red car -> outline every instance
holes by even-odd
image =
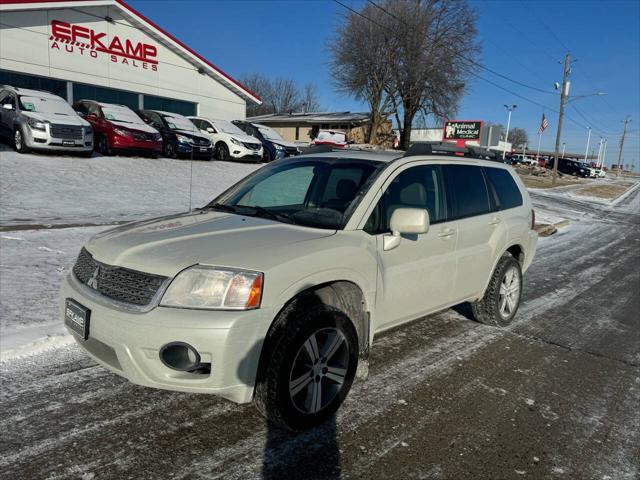
[[[74,110],[91,124],[94,132],[94,148],[103,155],[110,155],[115,151],[145,154],[157,157],[162,151],[163,143],[161,134],[154,128],[148,125],[133,111],[125,106],[98,102],[91,100],[80,100],[73,105]]]

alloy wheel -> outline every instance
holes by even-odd
[[[289,392],[290,398],[295,408],[306,414],[315,414],[327,407],[336,397],[341,390],[348,370],[349,362],[349,345],[345,335],[337,328],[325,328],[312,333],[300,348],[294,360],[289,377]]]
[[[509,318],[514,313],[518,306],[521,286],[518,271],[515,267],[511,267],[506,271],[500,284],[499,297],[499,307],[500,315],[505,319]]]
[[[18,128],[15,132],[14,137],[14,141],[15,147],[18,152],[21,152],[23,149],[23,139],[21,131]]]

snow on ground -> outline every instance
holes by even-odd
[[[260,165],[225,162],[190,161],[133,157],[104,157],[95,155],[90,159],[67,156],[52,156],[41,154],[21,155],[11,150],[5,145],[0,145],[0,225],[30,224],[107,223],[123,220],[131,220],[189,210],[189,182],[191,167],[193,165],[193,206],[202,206],[237,181],[256,169]]]
[[[90,228],[73,228],[54,230],[36,230],[0,232],[0,360],[31,353],[36,353],[44,349],[69,342],[70,340],[58,316],[57,306],[60,283],[72,267],[80,249],[90,236],[107,227],[92,227]]]

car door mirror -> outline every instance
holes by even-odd
[[[424,209],[410,208],[398,208],[392,214],[390,222],[391,234],[383,237],[383,249],[386,251],[396,248],[400,243],[403,234],[423,234],[428,232],[430,223],[428,211]]]
[[[3,104],[2,107],[5,110],[13,110],[13,105],[9,103],[5,104]]]

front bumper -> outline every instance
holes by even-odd
[[[162,151],[163,144],[162,140],[154,141],[156,140],[136,140],[131,138],[127,138],[122,136],[115,135],[112,137],[111,144],[112,148],[122,150],[126,150],[156,153],[161,153]]]
[[[261,161],[263,154],[263,148],[261,147],[257,150],[248,149],[244,146],[239,146],[232,143],[229,146],[229,153],[232,159],[239,160],[241,159],[247,161]]]
[[[48,123],[45,130],[38,130],[27,126],[23,127],[24,139],[26,146],[32,149],[36,149],[56,151],[72,151],[89,152],[93,150],[93,132],[83,135],[83,139],[69,139],[57,138],[51,135]]]
[[[214,394],[238,403],[246,403],[252,400],[257,369],[262,345],[271,322],[272,311],[263,309],[244,311],[212,311],[156,307],[147,312],[126,311],[113,305],[104,297],[98,298],[95,292],[82,284],[71,274],[63,283],[60,295],[60,315],[64,323],[65,299],[70,298],[91,310],[89,337],[86,341],[68,329],[78,343],[93,359],[106,368],[136,384],[149,387],[177,391]],[[200,353],[202,363],[211,363],[211,371],[207,374],[184,372],[171,369],[163,364],[159,356],[160,349],[168,343],[177,341],[188,343]]]
[[[178,155],[183,156],[205,157],[211,157],[213,152],[213,146],[210,145],[205,147],[197,146],[188,143],[182,142],[177,142],[176,145],[176,151]]]

